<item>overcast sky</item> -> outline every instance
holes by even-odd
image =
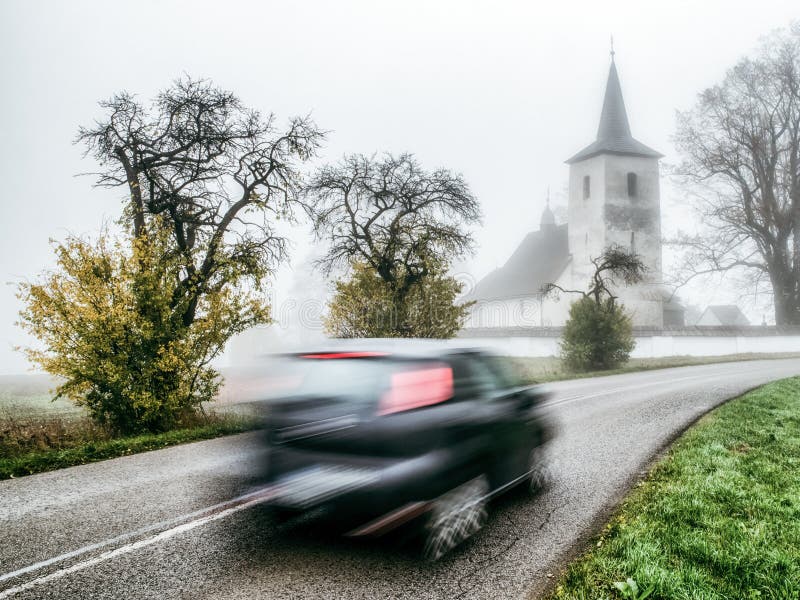
[[[62,1],[2,0],[0,7],[0,172],[2,203],[0,226],[0,273],[4,283],[31,278],[54,261],[48,238],[62,239],[69,233],[91,234],[119,213],[121,192],[91,188],[91,178],[74,176],[94,167],[72,143],[78,126],[98,117],[97,101],[124,89],[147,99],[182,73],[208,78],[237,93],[247,105],[284,117],[311,112],[320,126],[332,132],[320,160],[335,160],[345,152],[412,151],[428,168],[443,166],[463,173],[484,206],[484,225],[477,233],[479,252],[463,267],[477,277],[502,264],[527,232],[537,228],[548,185],[556,202],[563,201],[568,170],[563,161],[594,139],[609,61],[609,35],[614,35],[618,68],[634,137],[665,154],[665,162],[677,161],[670,139],[674,131],[675,110],[691,106],[698,91],[720,80],[726,69],[757,45],[760,37],[800,16],[798,0],[672,2],[478,2],[458,1],[270,2]],[[14,325],[19,307],[11,284],[0,289],[0,374],[24,371],[25,359],[11,348],[26,339]],[[294,269],[283,268],[274,283],[281,299],[298,292],[297,270],[309,253],[308,229],[300,226],[292,231]],[[674,190],[662,183],[662,213],[668,229],[681,223]],[[701,305],[728,300],[726,292],[696,292],[690,300]]]

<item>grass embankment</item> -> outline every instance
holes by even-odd
[[[651,587],[650,599],[800,599],[800,376],[769,384],[720,407],[704,417],[680,439],[625,502],[594,542],[590,551],[568,567],[551,597],[562,599],[642,598]],[[638,585],[638,595],[615,586],[615,582],[625,582],[629,577]]]
[[[564,368],[559,358],[555,357],[509,357],[517,373],[521,380],[530,383],[541,383],[573,379],[612,375],[666,368],[702,365],[741,361],[789,358],[800,358],[800,353],[750,353],[712,356],[679,356],[652,358],[631,358],[626,365],[617,369],[601,371],[579,372],[570,371]]]
[[[68,433],[63,437],[54,437],[48,433],[41,437],[37,431],[26,439],[44,441],[38,449],[19,452],[14,455],[6,454],[7,449],[0,445],[0,480],[98,461],[162,448],[178,444],[212,438],[247,431],[254,428],[253,423],[243,419],[226,417],[212,420],[210,423],[177,429],[163,433],[123,437],[97,436],[93,438],[76,440]],[[0,422],[0,439],[5,435],[4,423]],[[38,425],[39,430],[48,429],[48,425]],[[71,427],[65,427],[66,432],[71,432]],[[50,426],[50,431],[59,430]]]
[[[173,445],[247,431],[258,427],[258,420],[252,414],[210,412],[206,415],[199,414],[174,430],[162,433],[119,437],[92,423],[84,410],[65,400],[51,401],[47,390],[55,386],[54,380],[45,376],[0,376],[0,480],[162,448]]]

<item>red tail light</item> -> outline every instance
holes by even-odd
[[[383,415],[395,413],[440,403],[452,397],[453,393],[453,376],[452,369],[448,367],[435,367],[417,370],[394,373],[391,378],[391,389],[381,397],[378,414]]]

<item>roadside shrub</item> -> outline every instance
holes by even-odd
[[[73,237],[56,246],[57,268],[34,283],[20,284],[19,296],[25,306],[20,314],[22,327],[39,339],[41,345],[25,350],[30,361],[62,380],[55,393],[87,409],[93,421],[116,435],[165,432],[191,419],[202,402],[213,400],[220,386],[220,376],[209,364],[230,337],[250,326],[269,321],[269,308],[258,295],[238,286],[233,275],[228,285],[206,291],[197,301],[195,321],[189,325],[182,319],[183,307],[174,303],[184,268],[169,250],[165,235],[153,234],[151,240],[140,239],[133,241],[133,250],[128,250],[126,240],[102,235],[96,243]]]
[[[561,357],[568,369],[580,371],[613,369],[627,362],[635,344],[632,332],[632,324],[622,305],[616,303],[609,298],[598,301],[588,296],[574,302],[571,306],[561,342]]]
[[[464,324],[470,303],[457,304],[456,300],[464,285],[445,273],[443,268],[437,265],[432,266],[430,272],[412,285],[409,290],[398,290],[384,280],[367,264],[355,263],[349,279],[337,281],[335,285],[335,294],[329,305],[329,311],[325,321],[326,332],[334,338],[387,337],[452,338]]]

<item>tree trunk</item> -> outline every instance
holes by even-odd
[[[144,208],[142,194],[137,171],[133,167],[124,150],[122,147],[117,147],[114,151],[124,168],[133,206],[134,220],[134,235],[136,238],[145,233]]]
[[[793,280],[791,271],[784,273],[771,273],[772,284],[774,297],[775,320],[777,325],[800,325],[800,299],[798,298],[797,285]]]

